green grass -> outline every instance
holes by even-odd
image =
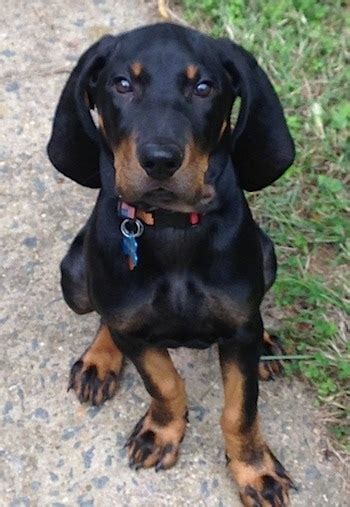
[[[187,22],[216,36],[229,36],[254,54],[268,74],[281,98],[292,134],[296,142],[297,156],[294,166],[277,183],[261,192],[248,195],[255,217],[276,242],[279,264],[279,275],[273,290],[276,305],[280,307],[284,316],[282,329],[277,330],[284,337],[289,354],[311,354],[312,359],[291,363],[290,369],[308,379],[316,391],[320,402],[326,404],[330,430],[343,447],[349,448],[350,416],[349,412],[350,344],[346,337],[348,331],[346,320],[349,314],[349,292],[346,287],[346,270],[349,266],[350,219],[347,215],[350,205],[346,185],[349,181],[349,142],[346,147],[350,118],[350,73],[346,66],[346,10],[340,1],[292,0],[229,0],[181,0],[180,7]]]

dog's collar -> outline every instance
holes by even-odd
[[[123,201],[118,201],[118,216],[123,219],[120,224],[120,228],[122,235],[122,249],[127,258],[129,270],[134,270],[138,263],[138,243],[137,239],[144,233],[144,225],[149,226],[183,228],[196,226],[200,220],[200,215],[196,213],[174,213],[164,210],[157,210],[153,212],[146,212],[135,207],[131,206]]]
[[[150,226],[163,227],[184,228],[196,226],[200,221],[201,215],[197,213],[186,213],[174,212],[162,209],[158,209],[151,212],[147,212],[130,205],[123,201],[119,201],[118,206],[118,214],[121,218],[133,220],[139,219],[144,225]]]

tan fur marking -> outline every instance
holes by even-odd
[[[240,495],[243,505],[249,507],[256,505],[246,489],[254,490],[259,496],[264,488],[263,477],[268,475],[281,484],[285,505],[288,505],[288,489],[290,485],[290,479],[278,477],[273,457],[261,434],[258,415],[250,428],[246,431],[242,432],[242,420],[244,397],[244,377],[236,364],[232,363],[225,363],[222,367],[225,405],[221,420],[221,425],[225,440],[227,454],[229,458],[229,467],[240,489]],[[266,502],[261,496],[261,506],[266,507],[271,504]]]
[[[176,198],[170,202],[160,202],[159,206],[165,209],[187,213],[196,212],[202,212],[203,207],[215,197],[215,189],[205,182],[205,176],[209,163],[209,154],[201,151],[192,140],[186,144],[182,165],[173,176],[159,185],[175,194]],[[130,203],[140,200],[145,193],[153,190],[158,186],[158,182],[149,177],[138,161],[135,134],[131,134],[119,142],[113,149],[116,187],[119,193],[123,196],[124,200]],[[151,202],[157,206],[157,202]]]
[[[203,153],[197,148],[192,141],[188,146],[186,152],[186,161],[182,165],[180,169],[187,170],[191,170],[195,172],[195,183],[199,186],[203,186],[205,172],[207,171],[209,162],[209,154]]]
[[[82,359],[86,368],[92,365],[96,366],[99,379],[103,380],[110,370],[115,373],[119,372],[121,368],[123,355],[113,341],[107,326],[102,325],[99,330],[92,344],[84,355]]]
[[[191,64],[187,66],[186,71],[186,75],[189,80],[193,80],[196,76],[198,73],[198,67],[196,66],[197,65]]]
[[[98,115],[98,120],[99,126],[105,137],[106,137],[106,133],[104,123],[104,121],[101,115],[99,113]]]
[[[132,72],[135,77],[139,77],[142,71],[142,64],[139,62],[134,62],[130,67]]]
[[[239,456],[242,449],[242,442],[246,437],[241,432],[242,419],[244,399],[244,378],[236,363],[227,363],[223,365],[222,369],[224,385],[224,408],[221,420],[221,425],[225,438],[227,451],[229,456]]]
[[[135,141],[133,137],[129,136],[121,141],[113,151],[114,155],[114,165],[116,173],[116,184],[118,189],[123,195],[126,200],[132,202],[141,196],[145,190],[147,175],[140,165],[137,158]]]
[[[279,359],[272,359],[267,361],[260,361],[259,366],[259,379],[263,381],[271,380],[276,376],[282,376],[284,371],[283,360]],[[274,341],[274,340],[266,330],[264,330],[263,341],[268,345],[268,349],[271,348],[271,353],[268,355],[283,355],[284,353],[283,349],[279,345],[278,341]]]
[[[129,444],[129,456],[134,462],[145,468],[155,466],[160,459],[162,463],[162,468],[169,468],[174,465],[178,457],[179,447],[186,428],[186,409],[187,405],[184,382],[175,369],[167,350],[157,349],[147,349],[137,367],[141,373],[152,396],[151,406],[143,420],[136,439],[132,439]],[[147,457],[143,458],[144,449],[142,443],[142,435],[151,433],[155,436],[152,445],[152,450]]]
[[[263,340],[268,343],[268,344],[273,346],[273,342],[269,334],[265,329],[263,335]]]
[[[184,382],[177,372],[167,351],[161,351],[158,349],[148,349],[145,353],[143,360],[143,367],[146,373],[149,377],[152,384],[160,395],[160,399],[153,399],[151,406],[151,413],[161,410],[166,412],[174,418],[183,418],[186,411],[186,396],[184,386]]]
[[[87,402],[89,401],[95,405],[99,405],[114,395],[118,387],[118,376],[122,367],[123,355],[113,341],[107,326],[101,325],[93,342],[87,350],[77,362],[72,366],[70,377],[69,388],[73,389],[81,402]]]
[[[155,423],[153,419],[150,410],[144,420],[140,434],[142,434],[149,431],[155,433],[154,447],[153,451],[142,464],[143,468],[149,468],[155,465],[159,458],[163,448],[169,445],[173,446],[172,451],[165,457],[164,468],[169,468],[174,465],[178,458],[179,446],[185,430],[186,422],[184,418],[175,420],[170,424],[166,426],[160,426]],[[136,462],[142,462],[142,447],[136,452],[135,459]],[[129,447],[129,455],[131,455],[134,451],[134,444]]]
[[[225,119],[222,124],[219,136],[219,138],[220,140],[227,126],[227,122]]]
[[[258,372],[259,376],[259,380],[264,381],[266,381],[270,379],[271,378],[271,374],[267,367],[263,361],[260,361],[259,363]]]
[[[248,432],[242,433],[241,428],[243,420],[242,419],[244,407],[244,378],[238,366],[234,363],[228,363],[223,365],[224,394],[224,408],[221,420],[221,426],[225,437],[227,452],[230,457],[234,456],[243,458],[242,454],[246,449],[261,450],[264,446],[263,440],[260,433],[258,417]]]
[[[196,204],[203,199],[207,199],[216,192],[208,185],[204,183],[204,177],[208,167],[209,161],[209,155],[201,152],[192,141],[186,146],[184,159],[181,166],[172,178],[166,184],[166,188],[172,191],[178,196],[178,200],[173,203],[161,205],[165,209],[171,209],[172,211],[189,212],[196,211]],[[120,142],[113,150],[114,156],[114,165],[116,173],[116,186],[126,201],[131,202],[138,200],[149,189],[151,180],[141,166],[138,160],[136,150],[135,138],[131,135]]]

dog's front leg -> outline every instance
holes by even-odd
[[[274,456],[265,442],[260,430],[257,406],[258,391],[259,342],[262,338],[263,329],[259,316],[255,322],[250,322],[236,330],[232,339],[219,345],[220,362],[223,376],[225,402],[221,420],[221,425],[225,440],[228,465],[239,488],[240,497],[244,506],[251,506],[265,507],[269,506],[280,507],[289,505],[288,490],[292,486],[292,482],[279,462]]]
[[[137,469],[142,467],[147,468],[155,466],[156,470],[167,469],[173,466],[178,458],[179,448],[185,433],[187,418],[187,403],[184,382],[176,370],[167,350],[162,348],[148,347],[136,350],[127,347],[124,352],[135,365],[143,380],[146,388],[152,399],[150,407],[135,427],[127,443],[130,466]]]

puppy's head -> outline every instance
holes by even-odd
[[[94,187],[100,186],[98,155],[100,150],[107,150],[113,162],[115,191],[127,202],[148,208],[159,207],[182,211],[192,211],[205,206],[213,197],[214,191],[206,180],[211,155],[223,146],[232,157],[242,187],[252,191],[261,188],[276,180],[292,162],[294,155],[293,146],[279,101],[267,77],[250,54],[229,40],[214,40],[191,29],[169,24],[157,24],[132,31],[116,37],[107,36],[90,48],[81,58],[72,73],[61,96],[48,149],[50,159],[58,170],[82,184]],[[237,95],[241,97],[241,107],[237,123],[231,133],[230,122],[231,107]],[[100,132],[98,135],[88,109],[96,108]],[[229,137],[229,142],[221,142]]]

